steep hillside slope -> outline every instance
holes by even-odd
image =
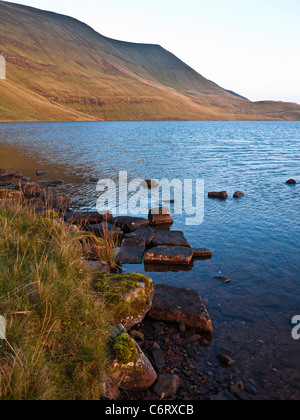
[[[98,120],[157,120],[181,119],[185,120],[250,119],[300,119],[300,105],[269,102],[256,104],[223,89],[204,78],[172,54],[159,46],[128,43],[114,40],[102,36],[86,25],[72,18],[11,3],[0,2],[0,54],[7,59],[7,81],[0,81],[0,121],[59,121]]]

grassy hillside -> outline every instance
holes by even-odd
[[[5,56],[7,63],[7,81],[0,81],[0,121],[64,121],[93,120],[157,120],[182,119],[186,120],[251,119],[300,119],[300,105],[269,102],[253,103],[221,88],[200,75],[172,54],[157,45],[134,44],[113,40],[100,35],[83,23],[68,17],[6,2],[0,2],[0,54]]]

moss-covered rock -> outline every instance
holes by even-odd
[[[123,364],[127,364],[131,362],[135,363],[138,357],[138,353],[134,340],[129,337],[128,334],[122,334],[116,338],[113,349],[114,349],[115,356],[119,363]]]
[[[128,391],[143,391],[150,388],[157,379],[157,375],[148,359],[135,341],[126,333],[124,333],[124,328],[119,328],[119,335],[114,336],[114,344],[113,348],[114,358],[110,370],[110,374],[118,386]]]
[[[112,313],[113,319],[115,324],[122,324],[127,331],[142,321],[151,308],[154,295],[154,287],[153,282],[149,277],[139,274],[111,274],[99,273],[96,280],[93,283],[94,290],[98,293],[99,297],[109,308]]]

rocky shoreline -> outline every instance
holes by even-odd
[[[133,308],[142,303],[139,314],[127,314],[126,318],[114,319],[117,325],[112,333],[112,354],[116,355],[120,350],[121,359],[113,357],[111,371],[115,383],[105,396],[110,399],[155,400],[167,399],[186,400],[246,400],[259,398],[254,380],[250,378],[245,379],[235,378],[230,369],[234,363],[234,354],[228,349],[218,347],[215,361],[205,361],[205,350],[210,346],[212,339],[213,325],[204,302],[196,291],[163,285],[147,286],[147,280],[135,281],[133,288],[121,296],[122,301]],[[63,184],[61,180],[42,182],[47,189],[43,191],[38,183],[31,183],[22,174],[0,169],[0,200],[25,203],[40,214],[52,210],[57,213],[57,219],[78,231],[88,231],[100,239],[105,231],[109,231],[119,244],[120,250],[116,260],[120,270],[123,264],[145,264],[158,271],[175,267],[179,270],[190,270],[195,261],[212,257],[212,251],[205,248],[194,249],[190,245],[183,232],[170,230],[173,220],[168,209],[162,207],[150,210],[148,219],[129,217],[115,217],[110,213],[70,211],[71,202],[70,198],[55,194],[48,188]],[[91,251],[87,258],[87,264],[93,273],[102,273],[106,276],[114,276],[106,261],[102,261]],[[226,200],[228,195],[226,191],[210,193],[208,198]],[[238,190],[233,197],[240,198],[245,195]],[[221,282],[228,283],[230,279],[220,277]],[[37,171],[37,177],[48,173]],[[296,184],[295,180],[289,180],[286,184]],[[12,181],[13,176],[18,180],[16,184]],[[127,356],[123,360],[124,350]],[[152,183],[147,183],[149,189]],[[115,346],[120,340],[119,347]]]

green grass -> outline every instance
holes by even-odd
[[[94,295],[89,286],[90,274],[83,262],[80,234],[73,234],[65,227],[48,218],[37,217],[30,211],[16,205],[0,204],[0,312],[7,320],[7,340],[0,342],[0,400],[89,400],[101,398],[103,387],[109,383],[107,374],[109,362],[108,355],[108,344],[111,314],[104,305],[100,307],[95,305]]]

